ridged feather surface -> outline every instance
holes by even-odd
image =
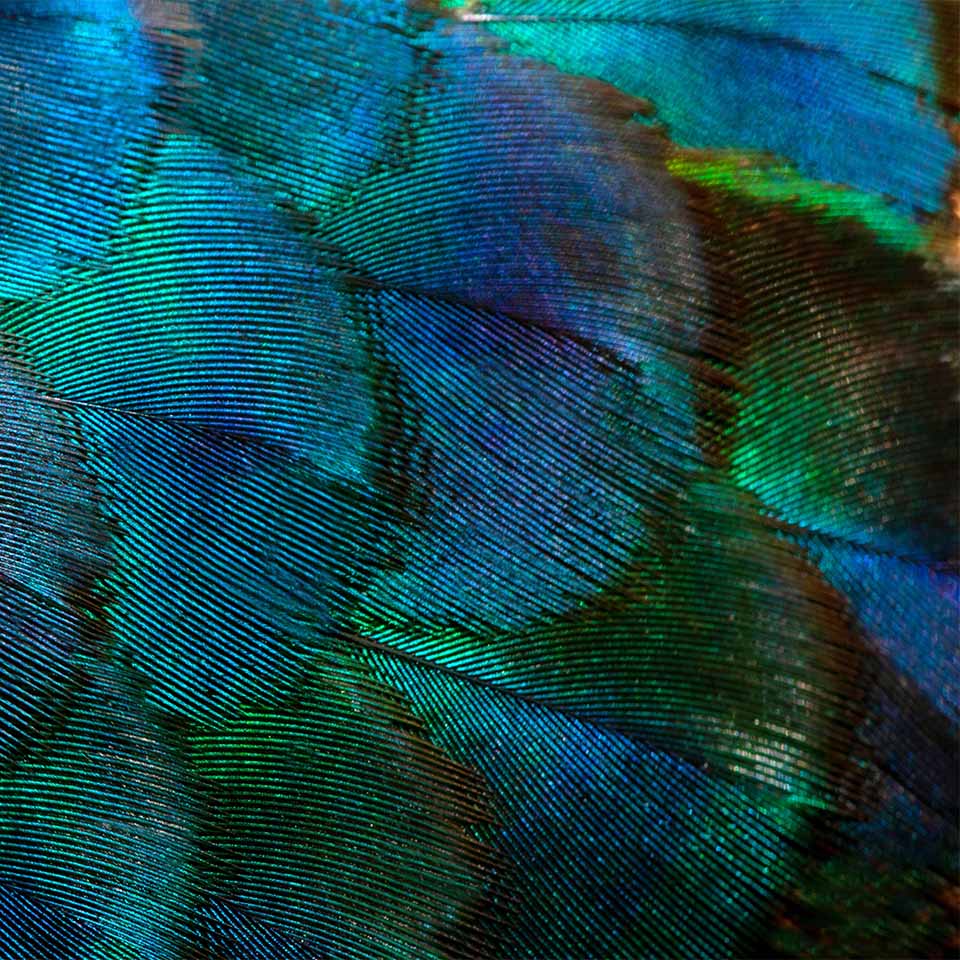
[[[958,852],[958,412],[960,261],[956,6],[945,2],[609,0],[8,0],[0,10],[0,958],[23,960],[351,960],[952,957],[960,952]]]

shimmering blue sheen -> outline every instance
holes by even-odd
[[[51,3],[39,10],[32,4],[18,16],[17,3],[0,18],[0,70],[5,78],[15,77],[0,100],[0,183],[4,183],[0,217],[0,297],[17,298],[37,295],[53,283],[64,269],[99,256],[113,226],[124,194],[135,180],[135,155],[157,126],[150,105],[161,83],[147,42],[123,0],[109,0],[103,3]]]
[[[3,325],[34,345],[34,363],[55,394],[73,402],[100,404],[268,442],[314,462],[322,471],[358,479],[365,468],[364,435],[374,414],[362,337],[334,273],[318,268],[312,250],[249,185],[237,179],[220,156],[196,138],[168,136],[154,158],[151,173],[124,216],[105,271],[64,285],[54,296],[6,315]]]
[[[648,534],[646,525],[657,494],[695,465],[696,455],[684,446],[684,422],[646,393],[653,378],[644,379],[638,371],[610,369],[580,346],[504,316],[486,315],[440,301],[384,293],[373,300],[386,355],[403,375],[408,392],[400,397],[408,420],[420,428],[412,453],[417,483],[412,499],[427,503],[422,519],[399,544],[406,558],[401,569],[385,573],[367,602],[377,615],[389,616],[391,611],[426,622],[492,624],[501,628],[516,626],[546,612],[562,610],[609,580]]]
[[[957,645],[958,625],[960,621],[960,581],[954,576],[934,572],[921,562],[906,562],[893,557],[871,554],[840,545],[811,544],[807,549],[832,585],[844,595],[872,645],[912,679],[941,711],[956,720],[960,709],[960,652]]]
[[[302,5],[293,17],[285,0],[268,0],[254,4],[200,0],[194,5],[205,35],[203,52],[197,61],[198,83],[185,109],[233,163],[271,183],[277,201],[305,210],[321,222],[350,201],[353,192],[376,168],[396,162],[396,147],[405,135],[403,126],[410,90],[416,86],[423,64],[414,45],[396,29],[408,19],[406,4],[390,0],[379,2],[312,3]]]
[[[801,3],[784,3],[779,0],[610,0],[505,0],[487,0],[482,9],[504,16],[528,16],[536,14],[581,22],[590,20],[614,22],[642,21],[723,30],[776,42],[814,47],[826,56],[840,56],[891,77],[907,85],[935,90],[937,82],[932,46],[924,42],[933,31],[931,5],[925,0],[900,0],[894,5],[885,0],[805,0]]]
[[[844,184],[892,198],[904,212],[939,211],[955,153],[947,132],[936,110],[918,108],[916,89],[869,74],[867,68],[840,55],[824,55],[820,50],[749,35],[725,35],[712,30],[659,24],[636,26],[584,22],[568,24],[534,23],[496,23],[490,29],[511,42],[514,53],[545,58],[564,70],[598,77],[628,92],[652,100],[675,142],[687,147],[770,151],[794,163],[802,174],[814,179]]]
[[[678,942],[690,956],[717,956],[756,920],[762,899],[778,887],[793,861],[789,840],[803,832],[801,820],[772,795],[752,801],[735,787],[667,754],[645,749],[624,737],[442,674],[371,654],[371,663],[409,697],[435,742],[460,761],[476,768],[493,790],[500,827],[493,841],[512,862],[523,866],[510,876],[519,902],[521,935],[531,939],[508,945],[505,956],[557,955],[632,960],[642,948],[645,956],[673,956]]]
[[[5,960],[33,960],[50,955],[47,951],[54,947],[58,960],[135,960],[135,950],[106,935],[103,931],[50,907],[42,898],[29,895],[9,885],[0,885],[0,956]]]
[[[675,416],[688,416],[683,408],[684,352],[692,348],[702,324],[703,280],[698,241],[684,195],[664,169],[663,145],[658,138],[623,129],[621,116],[611,121],[609,102],[578,79],[562,78],[550,68],[496,53],[480,28],[451,31],[441,23],[421,41],[437,58],[436,74],[420,93],[418,132],[404,141],[403,163],[379,169],[341,217],[321,232],[321,237],[347,251],[378,284],[494,310],[525,323],[588,339],[630,361],[643,363]]]
[[[377,170],[341,217],[318,233],[323,240],[347,251],[371,283],[363,298],[372,319],[371,334],[398,376],[396,403],[409,426],[411,509],[424,524],[412,527],[402,567],[387,572],[368,602],[378,612],[394,610],[447,623],[514,625],[525,618],[565,608],[611,578],[645,534],[646,504],[656,510],[700,457],[694,442],[694,393],[689,360],[702,324],[703,270],[685,199],[664,169],[662,142],[654,135],[626,130],[596,89],[545,67],[498,54],[478,27],[451,29],[441,21],[422,41],[439,58],[431,82],[423,87],[417,132],[404,143],[404,164]]]
[[[229,715],[238,702],[271,702],[303,679],[311,654],[311,637],[330,628],[327,598],[336,574],[363,554],[363,530],[348,508],[317,481],[306,481],[278,459],[252,445],[234,443],[151,422],[86,411],[79,416],[123,538],[117,543],[117,598],[108,611],[118,647],[127,653],[139,674],[150,681],[149,699],[177,712],[213,717]],[[338,521],[345,523],[351,549],[336,531]]]

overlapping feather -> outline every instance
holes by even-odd
[[[325,2],[15,0],[0,18],[2,441],[0,448],[0,638],[0,955],[19,958],[648,957],[949,955],[957,947],[957,406],[955,186],[955,22],[946,4],[730,3],[487,0],[457,7],[384,0]]]

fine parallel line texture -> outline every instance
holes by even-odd
[[[941,2],[574,0],[9,0],[0,20],[0,959],[48,960],[583,960],[954,957],[960,948],[958,835],[960,254],[956,16]]]

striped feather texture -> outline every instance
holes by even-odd
[[[0,15],[0,958],[14,960],[636,960],[650,958],[950,958],[960,952],[958,842],[958,404],[960,288],[958,6],[937,0],[716,0],[4,0]]]

